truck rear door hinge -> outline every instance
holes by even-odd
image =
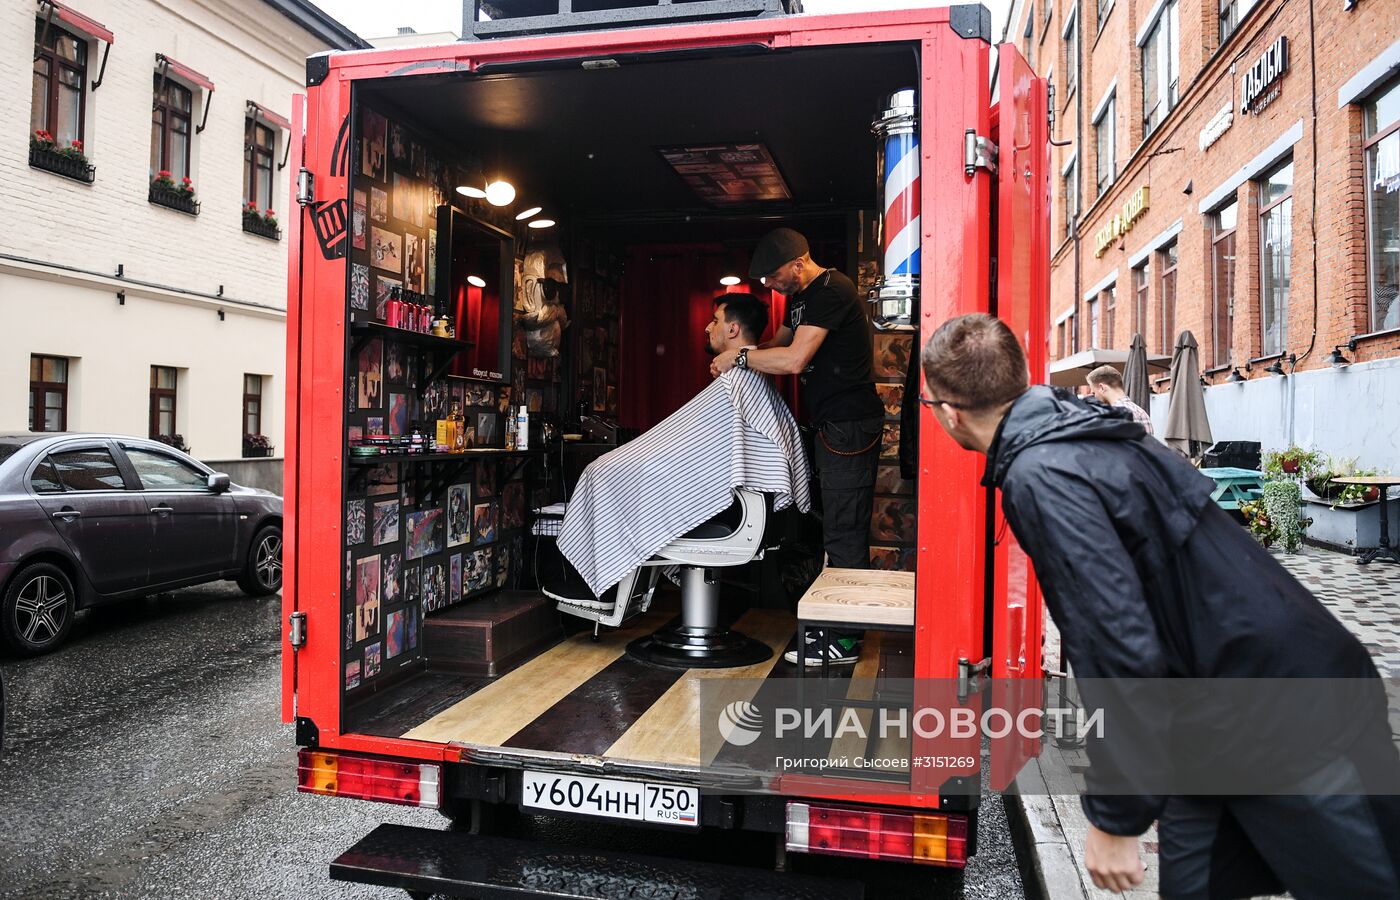
[[[980,690],[982,686],[981,678],[989,672],[991,665],[991,658],[985,658],[975,664],[965,658],[960,658],[958,662],[958,678],[957,693],[959,701],[965,700],[969,695]]]
[[[314,202],[314,175],[303,166],[299,171],[297,179],[297,203],[304,207]]]
[[[994,174],[997,172],[997,159],[998,151],[995,145],[990,139],[977,135],[974,130],[968,128],[965,132],[965,153],[964,157],[965,175],[970,178],[978,168],[982,168]]]
[[[306,644],[306,629],[307,625],[306,612],[293,612],[289,617],[289,628],[288,639],[291,647],[298,649]]]

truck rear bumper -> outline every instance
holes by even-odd
[[[378,827],[330,864],[330,878],[426,893],[467,894],[484,899],[533,897],[575,900],[608,900],[619,897],[645,897],[660,900],[717,900],[762,897],[772,900],[857,900],[864,897],[864,886],[854,881],[813,878],[721,864],[668,859],[441,830],[385,824]]]

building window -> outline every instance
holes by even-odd
[[[1104,323],[1102,333],[1102,349],[1112,349],[1114,345],[1116,320],[1116,284],[1105,289],[1100,296],[1104,312]]]
[[[262,434],[262,404],[263,382],[262,376],[247,374],[244,378],[243,421],[243,435],[249,436]]]
[[[1110,95],[1094,122],[1097,155],[1096,166],[1096,181],[1097,195],[1101,195],[1113,184],[1116,174],[1116,139],[1115,116],[1116,97]]]
[[[153,439],[164,437],[171,438],[177,434],[176,423],[177,388],[178,375],[176,367],[158,366],[150,366],[149,437]]]
[[[1064,238],[1068,239],[1073,233],[1074,223],[1079,213],[1079,189],[1077,173],[1077,160],[1072,160],[1065,170],[1062,176],[1062,188],[1064,200]]]
[[[1176,318],[1178,243],[1174,241],[1159,251],[1160,282],[1161,316],[1159,324],[1160,332],[1159,352],[1165,355],[1170,355],[1174,348],[1174,340],[1176,328]]]
[[[1056,353],[1055,355],[1057,359],[1066,357],[1066,323],[1062,322],[1057,325]]]
[[[1087,302],[1087,319],[1089,346],[1091,349],[1100,347],[1100,335],[1099,300],[1096,296]]]
[[[1099,32],[1102,31],[1103,24],[1112,10],[1114,4],[1114,0],[1097,0],[1097,19]]]
[[[191,137],[192,91],[157,73],[155,77],[155,94],[152,116],[152,137],[150,167],[150,175],[153,180],[160,171],[169,172],[172,181],[179,186],[184,177],[191,177]]]
[[[1133,281],[1133,329],[1135,334],[1144,335],[1146,331],[1149,285],[1148,263],[1144,263],[1132,269]]]
[[[1235,240],[1238,206],[1237,202],[1232,202],[1212,215],[1212,288],[1211,321],[1213,351],[1212,366],[1226,366],[1232,362],[1232,346],[1234,306]]]
[[[1141,48],[1143,139],[1153,133],[1162,120],[1176,105],[1178,88],[1179,28],[1178,5],[1173,1],[1166,4],[1144,37]]]
[[[1261,355],[1266,356],[1283,353],[1285,347],[1290,279],[1292,221],[1291,216],[1291,195],[1293,179],[1293,165],[1291,159],[1259,181],[1259,240],[1261,256],[1261,317]]]
[[[67,430],[69,360],[62,357],[31,355],[30,377],[29,428],[30,432],[59,432]]]
[[[1023,33],[1025,50],[1024,54],[1027,64],[1033,71],[1035,67],[1034,60],[1034,34],[1035,12],[1034,6],[1032,3],[1028,11],[1025,28]]]
[[[1371,330],[1376,331],[1400,327],[1400,304],[1396,301],[1400,288],[1400,81],[1395,81],[1364,107],[1367,208],[1367,236]]]
[[[1235,31],[1240,21],[1252,8],[1257,0],[1219,0],[1219,19],[1218,36],[1222,45]]]
[[[1078,24],[1076,15],[1069,23],[1064,34],[1065,62],[1065,86],[1066,108],[1070,97],[1075,93],[1077,86],[1078,62]]]
[[[1078,328],[1079,323],[1077,315],[1072,313],[1066,321],[1066,326],[1069,345],[1069,352],[1072,354],[1080,351],[1080,338]]]
[[[38,54],[33,63],[31,122],[31,135],[37,131],[47,131],[58,147],[65,148],[83,140],[85,120],[85,97],[87,78],[87,42],[54,25],[47,25],[41,18],[36,25],[35,45]]]
[[[272,208],[275,136],[274,130],[251,119],[246,119],[245,132],[245,205],[254,205],[261,215]]]

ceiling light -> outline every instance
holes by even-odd
[[[527,224],[530,228],[541,229],[549,228],[554,226],[557,223],[551,219],[544,218],[531,221]]]
[[[542,211],[542,207],[536,206],[523,211],[516,216],[516,221],[524,221],[538,214]]]
[[[472,186],[463,185],[457,187],[457,192],[474,199],[484,199],[487,195],[485,191],[480,188]]]
[[[479,288],[485,288],[486,284],[485,280],[479,276],[475,275],[469,275],[467,278],[468,283],[473,286]]]
[[[487,185],[485,189],[485,196],[489,203],[495,206],[502,207],[507,206],[514,202],[516,195],[516,190],[508,181],[498,180]]]
[[[733,286],[741,283],[740,277],[735,275],[726,275],[720,279],[720,284],[726,286]]]

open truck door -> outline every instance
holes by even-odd
[[[1025,346],[1032,383],[1045,383],[1048,295],[1048,94],[1046,82],[1034,74],[1013,43],[999,45],[998,88],[1000,98],[993,117],[997,138],[996,207],[994,244],[996,257],[992,311],[1005,321]],[[1043,706],[1043,600],[1028,557],[1016,541],[1002,512],[999,491],[993,490],[990,502],[992,608],[990,667],[993,707],[1007,710],[1014,718]],[[1007,736],[991,740],[991,783],[994,790],[1005,790],[1028,760],[1038,755],[1040,741],[1013,727]]]

